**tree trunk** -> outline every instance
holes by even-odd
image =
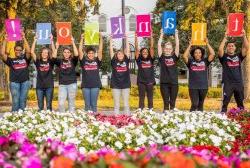
[[[14,0],[16,1],[8,2],[7,1],[6,8],[7,6],[6,12],[7,10],[7,18],[10,19],[14,19],[16,17],[16,13],[17,9],[18,0]],[[6,84],[4,90],[4,94],[5,100],[7,100],[11,101],[11,99],[9,87],[9,82],[10,84],[9,77],[9,69],[6,65],[5,68],[6,66],[5,71]],[[7,45],[7,52],[8,52],[10,57],[14,57],[15,55],[14,49],[15,43],[16,42],[8,42]]]
[[[246,58],[244,61],[243,68],[243,73],[244,89],[244,93],[245,99],[249,100],[250,98],[250,52],[249,50]],[[246,13],[247,17],[246,29],[248,40],[249,42],[250,40],[250,24],[249,26],[250,22],[250,0],[248,0],[247,3],[247,9]]]

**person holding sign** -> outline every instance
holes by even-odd
[[[103,45],[102,35],[101,37],[100,35],[100,41],[98,53],[97,57],[95,57],[96,52],[95,48],[91,47],[87,47],[86,52],[86,56],[84,56],[83,47],[83,43],[84,35],[82,35],[81,38],[79,46],[79,57],[80,63],[82,70],[82,85],[81,83],[82,92],[85,102],[85,111],[97,112],[97,101],[99,93],[99,91],[101,87],[101,81],[99,73],[100,68],[102,59]]]
[[[37,72],[37,76],[36,93],[38,101],[38,104],[39,110],[44,110],[44,98],[46,101],[46,109],[52,111],[52,104],[54,85],[53,76],[53,72],[55,61],[55,59],[51,58],[51,51],[49,48],[45,47],[41,48],[41,52],[38,56],[35,52],[35,48],[38,38],[36,34],[31,49],[31,55],[33,59],[36,66]],[[50,38],[52,49],[55,50],[55,48],[53,40],[53,36],[51,34],[51,40]]]
[[[161,93],[164,103],[164,112],[166,112],[169,110],[175,110],[175,105],[177,97],[178,91],[178,72],[177,65],[176,65],[179,58],[179,43],[178,30],[175,31],[175,51],[171,42],[167,42],[164,44],[164,48],[162,50],[163,31],[161,28],[160,40],[159,38],[158,45],[158,52],[160,68],[160,87]]]
[[[244,29],[242,31],[242,35],[241,35],[243,39],[242,48],[240,53],[236,53],[236,45],[234,41],[227,41],[228,33],[228,31],[226,31],[225,35],[219,47],[219,51],[218,54],[221,65],[222,63],[223,75],[222,81],[223,85],[223,103],[221,111],[223,113],[227,112],[227,108],[232,96],[233,95],[234,95],[236,103],[237,103],[237,107],[241,109],[244,109],[244,103],[243,105],[244,95],[244,90],[242,78],[241,65],[242,62],[247,55],[247,51],[249,50],[249,45]],[[224,48],[226,44],[226,52],[224,52]]]
[[[113,46],[113,41],[111,36],[110,41],[110,49],[111,63],[112,69],[111,82],[111,86],[113,95],[114,103],[114,112],[116,115],[120,114],[120,97],[122,93],[122,95],[124,106],[124,113],[126,114],[130,114],[129,103],[129,97],[131,84],[130,79],[130,73],[129,66],[130,58],[129,60],[130,52],[129,45],[127,35],[126,38],[126,46],[125,51],[119,50],[114,53]]]
[[[22,31],[23,46],[22,46],[18,44],[14,47],[15,54],[14,58],[10,57],[7,52],[6,50],[7,50],[6,42],[7,36],[3,42],[3,44],[1,52],[1,58],[6,65],[9,66],[10,70],[10,90],[12,98],[12,111],[24,110],[26,107],[27,97],[30,86],[29,76],[29,72],[28,68],[31,60],[30,57],[30,47],[25,37],[25,33],[23,32]]]
[[[75,68],[76,68],[78,61],[78,50],[75,44],[74,38],[72,36],[71,39],[73,46],[73,55],[72,57],[72,52],[70,48],[68,47],[64,47],[63,50],[63,57],[62,59],[56,58],[57,56],[57,52],[60,44],[56,43],[55,51],[54,49],[52,56],[54,59],[55,57],[55,63],[59,68],[59,88],[58,95],[59,111],[61,112],[65,112],[65,108],[64,105],[67,98],[68,98],[68,104],[69,112],[74,112],[75,110],[75,100],[77,89],[77,80]]]
[[[139,111],[141,111],[144,107],[145,92],[146,94],[147,92],[148,106],[149,110],[152,110],[153,108],[153,87],[155,83],[154,72],[154,59],[155,61],[154,52],[154,43],[153,38],[151,33],[150,42],[150,49],[144,47],[139,50],[138,43],[138,38],[136,33],[135,35],[135,57],[138,67],[137,83],[139,92]]]
[[[203,111],[203,107],[204,101],[208,91],[208,70],[210,63],[214,60],[215,54],[214,50],[211,46],[208,41],[208,39],[205,39],[205,43],[207,44],[208,51],[209,53],[207,57],[205,57],[205,49],[199,46],[197,46],[191,49],[192,45],[192,40],[191,40],[189,45],[185,51],[183,55],[183,59],[189,70],[189,93],[191,101],[191,106],[190,111]],[[191,57],[188,57],[190,53]]]

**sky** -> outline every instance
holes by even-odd
[[[139,15],[140,13],[143,14],[148,13],[152,11],[153,11],[154,8],[157,0],[125,0],[125,6],[130,6],[134,8],[138,13]],[[117,11],[117,12],[121,12],[121,0],[100,0],[100,5],[101,3],[100,9],[100,13],[112,14],[113,13]]]

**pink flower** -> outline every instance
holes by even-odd
[[[37,152],[37,148],[36,145],[32,144],[28,142],[25,142],[21,147],[20,151],[18,151],[17,155],[19,156],[17,157],[28,156],[29,156],[37,154],[38,150]]]
[[[30,157],[24,160],[22,166],[22,168],[42,168],[42,163],[40,158],[36,156],[32,157]]]
[[[28,141],[26,136],[22,133],[18,131],[16,131],[12,132],[9,136],[9,140],[12,141],[13,141],[18,144],[22,144],[26,141]]]
[[[7,142],[8,144],[8,138],[4,136],[0,136],[0,146],[2,146],[6,144]]]

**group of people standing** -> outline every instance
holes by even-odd
[[[58,66],[59,72],[58,111],[64,112],[66,99],[68,100],[68,109],[71,113],[75,111],[75,100],[77,89],[77,84],[76,67],[79,60],[82,74],[81,88],[85,103],[85,111],[97,112],[97,103],[101,82],[99,73],[102,62],[103,52],[103,38],[101,35],[98,49],[98,53],[94,47],[84,47],[84,37],[82,34],[78,49],[72,36],[72,42],[73,50],[68,47],[63,47],[61,59],[58,55],[59,43],[54,44],[53,36],[51,36],[51,48],[43,47],[38,55],[35,50],[37,38],[35,35],[31,50],[23,32],[23,46],[17,45],[14,47],[15,55],[10,57],[6,50],[6,40],[4,40],[1,49],[1,57],[4,63],[10,67],[10,89],[12,97],[12,111],[17,111],[26,107],[27,94],[30,87],[29,76],[29,63],[33,60],[37,70],[37,86],[36,91],[39,110],[45,109],[44,104],[44,98],[46,101],[46,110],[52,110],[52,104],[54,85],[53,74],[54,66]],[[163,111],[175,110],[175,105],[178,93],[178,70],[177,63],[180,58],[178,30],[175,33],[175,47],[170,41],[163,43],[164,32],[161,30],[160,37],[158,43],[158,58],[154,52],[154,40],[151,34],[149,47],[139,49],[137,36],[135,34],[135,57],[138,68],[137,82],[139,94],[139,109],[141,110],[145,107],[144,102],[146,94],[147,96],[149,110],[153,110],[153,91],[155,83],[154,70],[154,61],[158,59],[160,70],[160,89],[164,105]],[[218,55],[223,71],[223,104],[221,112],[225,112],[233,94],[239,108],[244,108],[243,102],[244,96],[244,92],[241,69],[241,63],[246,56],[249,46],[244,29],[242,33],[243,42],[241,51],[236,54],[236,45],[234,41],[227,41],[227,31],[219,47]],[[191,40],[182,57],[189,71],[188,85],[191,102],[191,106],[190,111],[203,111],[204,101],[208,91],[208,71],[209,65],[215,60],[215,51],[206,38],[207,53],[203,47],[197,46],[193,46]],[[111,85],[114,102],[114,114],[120,114],[120,98],[121,96],[124,104],[124,114],[130,114],[129,103],[130,87],[131,87],[129,66],[130,58],[130,51],[127,35],[125,50],[118,50],[114,51],[112,37],[110,39],[110,52],[112,72],[111,77]],[[225,45],[227,50],[224,51]]]

